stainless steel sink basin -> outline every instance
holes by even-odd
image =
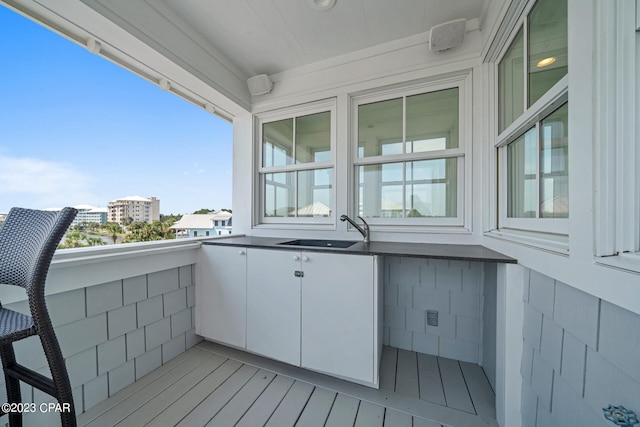
[[[301,239],[285,242],[279,243],[280,245],[297,246],[318,247],[341,248],[347,248],[358,242],[354,241],[332,240],[323,240]]]

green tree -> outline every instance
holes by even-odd
[[[104,245],[105,243],[101,238],[95,237],[89,237],[83,233],[78,231],[73,231],[65,235],[64,242],[58,245],[58,249],[73,248],[77,248],[91,246],[95,246]]]
[[[192,213],[195,214],[208,214],[214,210],[206,209],[200,209]]]
[[[107,233],[112,239],[114,244],[118,243],[117,242],[117,238],[121,235],[124,234],[124,230],[120,224],[113,222],[109,222],[104,225],[104,229]]]

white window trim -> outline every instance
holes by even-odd
[[[640,124],[635,117],[640,109],[640,80],[637,76],[640,66],[640,0],[635,2],[605,2],[596,4],[596,28],[601,29],[601,34],[594,38],[599,57],[594,60],[597,65],[596,74],[598,78],[594,90],[596,97],[594,115],[600,119],[594,122],[594,136],[599,143],[594,144],[595,174],[594,208],[595,218],[595,245],[594,252],[596,263],[615,268],[640,272],[640,172],[636,169],[640,161]]]
[[[499,76],[498,67],[522,28],[524,36],[524,55],[527,56],[527,24],[527,19],[537,0],[530,0],[523,8],[520,16],[513,24],[508,37],[504,37],[504,42],[497,51],[496,57],[490,60],[493,69],[492,78],[489,84],[495,110],[492,114],[490,140],[494,141],[493,150],[497,150],[497,155],[490,159],[497,171],[497,204],[496,221],[490,224],[490,231],[486,234],[496,237],[543,249],[564,253],[568,252],[569,218],[508,218],[507,213],[507,145],[522,135],[530,128],[534,126],[568,100],[568,92],[569,74],[561,79],[530,107],[525,107],[524,112],[500,133],[498,128],[499,106],[500,98],[496,95],[499,87]],[[523,69],[525,76],[525,96],[528,89],[528,74],[526,65]]]
[[[350,162],[351,178],[349,200],[349,213],[355,217],[358,213],[357,201],[358,187],[357,167],[372,164],[383,164],[455,157],[459,159],[457,171],[457,217],[440,218],[365,218],[370,226],[375,226],[377,231],[411,231],[447,233],[471,232],[471,190],[472,126],[472,71],[466,71],[417,84],[400,86],[380,91],[362,93],[351,96],[351,131]],[[358,109],[359,105],[454,88],[459,88],[459,143],[458,148],[425,152],[358,158]]]
[[[291,225],[317,227],[317,226],[334,228],[336,223],[335,215],[336,205],[336,141],[337,137],[336,118],[336,99],[328,99],[307,104],[294,106],[259,114],[255,118],[255,146],[257,155],[255,160],[256,168],[255,185],[256,191],[254,195],[254,200],[258,201],[254,214],[257,221],[254,225],[260,227]],[[309,115],[323,112],[330,112],[331,123],[330,134],[330,144],[331,156],[329,161],[306,163],[295,163],[283,166],[267,167],[262,167],[262,134],[263,124],[280,120]],[[265,194],[263,190],[264,175],[268,173],[293,172],[308,170],[326,169],[332,168],[332,194],[331,198],[332,208],[332,215],[328,217],[264,217]]]

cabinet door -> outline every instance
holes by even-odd
[[[302,283],[302,354],[301,361],[303,367],[371,384],[377,383],[375,350],[377,329],[374,309],[376,289],[374,279],[374,256],[338,255],[323,253],[302,252],[304,276]]]
[[[295,271],[300,269],[300,254],[295,252],[249,248],[248,253],[247,303],[247,350],[275,359],[296,365],[300,365],[300,278],[294,276]]]
[[[198,294],[196,302],[196,333],[206,338],[237,347],[246,348],[246,249],[234,247],[203,245],[200,262],[200,275]]]

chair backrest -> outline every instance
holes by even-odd
[[[5,284],[19,286],[25,288],[30,298],[36,294],[44,295],[44,285],[52,258],[58,244],[77,213],[76,209],[67,207],[59,211],[46,211],[18,208],[12,208],[0,229],[0,284]]]

